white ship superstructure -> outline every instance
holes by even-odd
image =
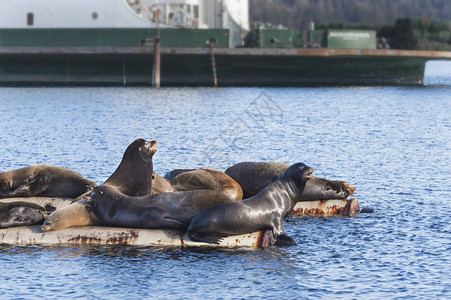
[[[242,45],[242,36],[249,28],[249,5],[248,0],[0,0],[0,28],[153,28],[157,26],[157,15],[159,26],[164,27],[199,28],[230,29],[230,45],[233,47]]]
[[[155,21],[155,12],[159,11],[159,23],[163,25],[174,27],[193,28],[217,28],[230,30],[230,42],[232,47],[242,45],[242,34],[249,29],[249,5],[248,0],[151,0],[127,0],[129,5],[143,18]]]

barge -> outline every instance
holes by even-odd
[[[0,0],[0,85],[113,85],[124,86],[153,84],[155,55],[160,58],[161,65],[159,69],[161,86],[301,86],[324,85],[423,85],[425,62],[432,60],[451,60],[451,51],[398,50],[392,49],[378,49],[375,31],[368,30],[302,30],[254,28],[248,24],[248,1],[232,1],[178,0],[174,1],[102,0],[89,1],[67,0],[44,0],[39,2],[28,0],[12,1]],[[154,45],[161,41],[161,47],[156,53]]]

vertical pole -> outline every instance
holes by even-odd
[[[160,88],[160,67],[161,63],[160,58],[160,40],[159,19],[159,10],[155,11],[155,16],[157,20],[157,35],[154,39],[154,65],[153,69],[152,86],[158,88]]]
[[[209,41],[210,45],[211,57],[212,68],[213,76],[214,87],[216,87],[218,86],[218,82],[216,68],[216,63],[215,59],[214,48],[216,41],[216,39],[212,38]]]

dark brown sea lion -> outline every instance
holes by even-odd
[[[73,203],[68,207],[59,210],[49,215],[40,230],[44,232],[58,230],[70,227],[77,226],[94,225],[99,222],[95,219],[94,219],[92,214],[87,210],[85,201],[81,200]],[[154,172],[152,186],[152,195],[175,192],[175,190],[167,179],[160,176]],[[195,176],[192,178],[186,177],[180,178],[180,183],[182,182],[186,183],[177,186],[181,189],[183,188],[190,190],[198,189],[201,186],[195,185],[190,187],[189,183],[189,179],[195,179],[190,183],[199,182],[199,177]],[[219,196],[219,201],[223,200],[224,195],[228,197],[230,202],[232,197],[238,198],[242,196],[233,196],[232,191],[226,192]],[[218,195],[216,194],[201,193],[206,197],[212,195]],[[208,190],[208,181],[202,185]],[[206,174],[211,174],[207,172],[200,172],[201,177]],[[236,183],[235,183],[238,187],[241,191],[241,187]],[[180,196],[175,193],[174,197]],[[217,180],[215,182],[220,185]],[[216,171],[219,173],[224,174],[218,171]],[[220,190],[223,188],[217,188]]]
[[[34,197],[32,196],[49,197],[75,198],[96,186],[96,183],[85,178],[80,174],[74,171],[62,167],[43,165],[36,165],[0,173],[0,197]]]
[[[102,225],[109,226],[155,229],[172,229],[185,231],[194,216],[210,206],[231,201],[228,197],[220,192],[209,190],[200,190],[179,192],[165,193],[154,195],[138,197],[131,197],[122,193],[114,188],[106,185],[102,185],[97,187],[85,198],[86,202],[91,208],[94,215]]]
[[[143,139],[137,139],[128,146],[124,154],[121,162],[115,171],[103,184],[114,187],[124,194],[131,196],[139,196],[150,195],[152,191],[153,162],[152,159],[157,150],[153,148],[157,145],[157,141],[147,141]]]
[[[272,182],[279,178],[290,165],[282,163],[266,162],[241,162],[229,168],[224,172],[240,184],[243,190],[243,198],[248,198],[257,194]],[[345,199],[356,191],[355,187],[350,185],[346,182],[342,181],[331,181],[327,179],[312,176],[312,178],[307,182],[301,197],[301,200],[307,201],[314,200]]]
[[[47,215],[47,211],[42,206],[32,203],[20,201],[16,202],[12,202],[4,203],[0,202],[0,228],[6,228],[20,226],[25,226],[37,224],[41,223]]]
[[[116,189],[122,193],[131,196],[142,196],[152,194],[152,181],[156,181],[153,170],[153,156],[156,152],[155,146],[157,145],[157,141],[147,141],[143,139],[137,139],[128,146],[124,154],[121,162],[113,174],[102,184]],[[60,230],[66,228],[75,226],[94,225],[98,223],[87,208],[86,202],[82,199],[63,209],[57,211],[49,215],[41,227],[41,231],[45,232],[49,231]]]
[[[241,186],[229,176],[222,172],[216,170],[206,169],[198,169],[196,170],[190,170],[179,174],[172,179],[171,182],[172,187],[177,191],[204,190],[213,190],[221,192],[228,196],[233,201],[238,201],[243,199],[243,192]]]
[[[218,243],[220,239],[229,236],[249,233],[264,230],[271,230],[276,240],[276,244],[281,245],[296,245],[296,242],[290,237],[286,236],[283,222],[300,198],[306,183],[313,173],[313,169],[300,162],[291,166],[275,181],[268,186],[258,194],[250,198],[241,201],[225,203],[208,208],[193,218],[188,230],[189,237],[194,241],[210,243]]]

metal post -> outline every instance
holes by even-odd
[[[213,77],[214,87],[217,87],[218,85],[217,73],[216,68],[216,63],[215,59],[214,48],[216,41],[216,39],[213,39],[213,38],[209,40],[211,54],[211,58]]]
[[[158,88],[160,88],[160,69],[161,65],[160,56],[160,40],[159,19],[159,11],[156,11],[155,14],[157,21],[157,35],[154,39],[154,64],[152,82],[152,86]]]

